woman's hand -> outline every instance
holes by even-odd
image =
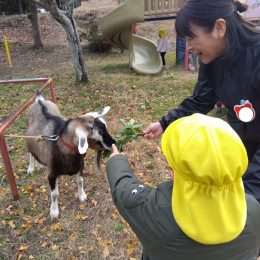
[[[120,154],[115,144],[112,144],[112,152],[109,158],[109,159],[118,154]]]
[[[150,126],[143,131],[143,137],[147,139],[153,139],[157,138],[161,136],[163,132],[163,129],[160,123],[158,122],[150,124]]]

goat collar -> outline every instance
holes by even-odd
[[[71,145],[67,143],[60,137],[61,138],[59,138],[65,147],[66,147],[71,151],[78,152],[78,151],[77,147]]]

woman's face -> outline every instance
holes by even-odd
[[[225,20],[221,19],[216,21],[214,28],[210,33],[206,32],[204,28],[193,24],[191,26],[191,30],[195,36],[191,38],[192,37],[186,37],[187,44],[190,51],[198,55],[200,61],[204,64],[208,64],[217,58],[224,55],[227,49],[227,44],[225,36],[226,29],[226,25]]]

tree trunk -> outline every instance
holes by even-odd
[[[33,35],[34,39],[34,47],[38,49],[41,48],[43,48],[43,44],[41,38],[39,26],[38,16],[36,3],[32,1],[30,1],[30,13],[28,14],[28,18],[30,19],[32,26]]]
[[[81,79],[81,81],[85,82],[88,81],[87,69],[86,68],[84,61],[84,59],[81,46],[80,44],[80,40],[78,32],[76,25],[76,21],[75,21],[73,13],[72,12],[72,17],[71,15],[70,20],[72,24],[74,30],[76,45],[78,46],[78,50],[77,54],[79,62],[80,67],[82,72]]]
[[[19,14],[21,15],[23,12],[21,0],[18,0],[18,6]]]
[[[81,47],[77,29],[75,20],[74,19],[73,8],[73,4],[68,5],[68,11],[63,11],[59,9],[57,4],[55,0],[35,0],[40,5],[50,12],[55,19],[62,25],[66,32],[68,41],[70,48],[71,55],[74,66],[76,77],[76,82],[88,82],[88,72],[85,64]]]

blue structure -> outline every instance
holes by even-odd
[[[185,55],[186,43],[184,38],[177,36],[176,37],[176,63],[179,64],[184,64],[185,60]]]

